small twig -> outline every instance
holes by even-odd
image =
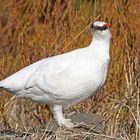
[[[46,133],[48,132],[48,135],[52,132],[52,128],[48,131],[48,126],[49,128],[50,120],[45,130],[44,131],[44,132],[41,138],[39,139],[42,140],[43,140]]]
[[[3,135],[8,135],[18,137],[22,137],[31,135],[33,133],[25,132],[21,132],[23,133],[17,132],[16,132],[9,130],[2,130],[4,131],[0,131],[0,134]]]
[[[91,135],[102,137],[109,138],[117,140],[119,139],[116,137],[107,135],[94,133],[82,132],[82,134],[86,134]]]
[[[9,107],[6,106],[9,106],[7,105],[9,104],[14,100],[16,96],[15,95],[13,96],[12,97],[4,106],[5,109],[6,107],[8,107],[7,108],[5,112],[4,110],[4,114],[3,112],[0,117],[2,117],[0,121],[1,124],[3,117],[3,115],[4,117],[7,113],[9,109]]]
[[[138,128],[140,129],[140,127],[136,118],[130,107],[127,105],[123,105],[128,108],[132,115]]]

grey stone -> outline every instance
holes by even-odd
[[[72,121],[76,126],[75,128],[84,128],[88,130],[89,130],[93,131],[91,130],[102,132],[103,130],[103,123],[104,123],[102,118],[97,115],[92,113],[82,112],[80,113],[75,113],[71,115],[66,114],[66,118],[70,118]],[[46,125],[46,129],[49,130],[55,131],[60,127],[57,124],[57,122],[53,120],[51,120],[47,122]]]

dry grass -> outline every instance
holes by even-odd
[[[67,140],[67,137],[70,133],[74,140],[80,133],[80,136],[86,136],[78,139],[86,139],[90,134],[90,140],[95,134],[98,139],[104,139],[108,140],[110,139],[131,140],[140,140],[140,83],[140,68],[139,64],[140,56],[140,23],[140,1],[138,0],[133,1],[129,0],[96,0],[92,1],[77,0],[73,1],[71,0],[60,3],[60,0],[56,2],[51,2],[51,0],[31,1],[33,0],[5,0],[0,2],[0,74],[0,78],[2,79],[22,68],[42,58],[70,51],[78,48],[87,46],[91,40],[91,35],[87,27],[98,15],[101,15],[99,19],[107,22],[111,25],[112,39],[110,52],[111,58],[110,68],[106,83],[97,96],[70,109],[70,110],[87,111],[95,112],[105,120],[106,126],[103,134],[96,134],[89,132],[85,134],[81,134],[82,132],[76,133],[69,131],[69,134],[64,130],[60,133],[59,131],[52,135],[46,135],[46,133],[37,131],[28,137],[26,135],[26,139],[46,139],[54,139],[51,136],[56,140],[57,135],[62,133],[61,137]],[[34,128],[44,128],[45,121],[49,118],[50,114],[46,105],[40,104],[25,100],[16,100],[11,95],[4,91],[1,91],[0,96],[0,130],[8,129],[20,132],[24,132]]]

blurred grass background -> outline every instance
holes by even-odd
[[[24,67],[43,58],[67,52],[79,48],[87,46],[91,40],[91,34],[89,28],[86,29],[95,18],[100,15],[98,19],[106,22],[110,24],[111,31],[112,35],[110,53],[111,59],[108,76],[104,87],[98,92],[97,96],[90,99],[71,108],[70,110],[84,111],[96,113],[100,116],[102,116],[106,123],[105,134],[131,140],[139,140],[140,136],[140,104],[139,102],[140,94],[139,90],[140,86],[139,82],[140,78],[140,68],[139,64],[140,56],[140,1],[138,0],[133,1],[129,0],[39,0],[1,0],[0,3],[0,80],[10,75]],[[0,98],[0,129],[26,130],[33,127],[43,128],[50,115],[49,107],[46,105],[32,102],[29,100],[21,100],[11,99],[13,95],[8,93],[5,91],[1,91]],[[84,33],[78,34],[85,29]]]

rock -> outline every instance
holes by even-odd
[[[75,113],[71,115],[66,114],[66,118],[68,118],[72,119],[72,122],[77,126],[74,128],[78,129],[79,127],[79,129],[83,128],[81,129],[91,130],[91,131],[93,130],[97,132],[102,132],[103,130],[103,119],[97,115],[92,113],[80,112],[82,113]],[[50,130],[55,131],[59,128],[56,122],[57,121],[51,120],[47,122],[46,125],[46,130]]]

